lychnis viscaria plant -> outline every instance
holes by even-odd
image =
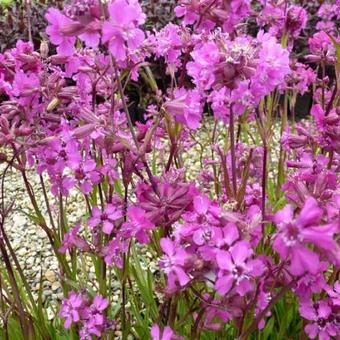
[[[179,0],[175,7],[176,21],[158,30],[151,28],[138,0],[72,0],[61,9],[50,7],[45,14],[47,25],[45,38],[38,47],[33,45],[32,36],[0,54],[0,125],[1,169],[0,246],[1,258],[0,285],[1,339],[25,339],[200,339],[338,339],[340,335],[340,189],[340,78],[339,1],[235,0]],[[14,206],[6,195],[8,183],[5,179],[8,172],[16,172],[22,179],[31,207],[27,214],[36,226],[45,232],[59,266],[58,276],[64,297],[51,321],[40,296],[36,300],[6,232],[12,227],[7,218]],[[84,212],[76,223],[69,223],[68,200],[76,192],[78,208]],[[303,102],[305,116],[301,120],[299,100],[308,97],[311,103]],[[39,179],[41,191],[31,184],[32,174]],[[141,120],[132,119],[135,112],[143,112]]]

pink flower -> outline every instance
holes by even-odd
[[[340,306],[340,281],[338,280],[339,281],[335,282],[333,287],[328,286],[324,289],[326,290],[328,295],[331,299],[333,305],[336,306]]]
[[[290,270],[293,275],[300,275],[309,272],[313,274],[317,274],[320,266],[319,257],[316,253],[306,247],[306,243],[312,243],[319,248],[326,250],[332,254],[338,252],[338,247],[333,237],[336,230],[333,224],[321,226],[318,225],[322,216],[323,212],[318,206],[317,201],[310,196],[306,201],[298,217],[294,219],[294,213],[292,205],[287,205],[281,210],[276,213],[274,220],[278,227],[273,247],[280,255],[284,259],[290,258]]]
[[[192,184],[177,182],[171,183],[168,175],[168,181],[163,180],[158,182],[159,196],[155,194],[151,186],[144,183],[139,183],[136,193],[140,207],[145,210],[149,219],[155,224],[171,224],[178,220],[184,211],[189,210],[194,196],[197,191]]]
[[[313,322],[305,326],[304,330],[308,335],[311,340],[317,337],[321,340],[328,340],[337,335],[338,334],[336,326],[334,321],[334,317],[330,319],[332,311],[326,300],[321,300],[315,303],[309,301],[301,303],[299,310],[302,317]]]
[[[211,106],[213,110],[215,119],[217,120],[221,120],[225,123],[229,122],[230,113],[231,99],[231,90],[224,86],[219,89],[213,90],[210,95],[208,100],[211,102]]]
[[[296,38],[305,27],[307,22],[308,16],[307,12],[306,11],[303,7],[299,6],[292,6],[288,9],[287,13],[286,24],[285,26],[289,34]]]
[[[107,245],[103,248],[101,254],[104,258],[105,263],[108,265],[112,265],[113,263],[119,268],[123,268],[123,254],[127,252],[128,250],[129,242],[123,238],[119,233],[113,240],[109,241]]]
[[[73,291],[72,291],[68,293],[68,298],[65,298],[62,303],[61,309],[59,313],[59,316],[65,319],[64,327],[67,329],[71,328],[72,323],[76,323],[80,321],[80,317],[81,311],[83,307],[83,299],[82,294],[78,294]]]
[[[209,9],[216,7],[214,6],[215,0],[212,4],[205,0],[178,0],[179,5],[175,7],[175,12],[177,17],[183,17],[183,25],[191,25],[200,21],[200,25],[196,28],[199,30],[204,29],[208,31],[215,27],[215,23],[208,18],[210,14]]]
[[[251,281],[252,278],[259,276],[264,272],[264,264],[259,260],[253,260],[249,259],[253,252],[248,242],[244,241],[239,241],[231,248],[229,252],[222,250],[217,253],[216,260],[220,270],[218,274],[218,279],[216,280],[215,287],[218,293],[222,295],[227,294],[234,286],[237,293],[243,296],[249,291],[253,290],[253,285]]]
[[[134,50],[140,46],[145,37],[143,31],[137,28],[139,25],[143,24],[145,20],[145,16],[142,12],[141,7],[138,2],[129,0],[116,0],[108,6],[110,17],[110,21],[104,22],[102,30],[103,32],[102,39],[103,43],[108,43],[109,49],[115,58],[120,61],[126,59],[127,48]]]
[[[196,47],[191,54],[193,61],[187,63],[187,68],[188,74],[192,77],[194,82],[197,87],[206,90],[210,89],[213,84],[215,80],[214,72],[213,71],[214,67],[218,62],[220,58],[220,54],[219,50],[217,46],[214,42],[207,42]]]
[[[92,304],[83,311],[82,315],[83,319],[83,325],[80,331],[80,339],[91,339],[93,335],[97,337],[100,337],[105,329],[106,323],[106,317],[103,313],[108,306],[109,302],[107,298],[105,298],[100,295],[96,295],[93,300]]]
[[[76,247],[84,251],[89,251],[90,247],[86,240],[79,236],[78,235],[80,228],[80,224],[77,224],[77,225],[66,233],[62,242],[62,244],[58,251],[61,253],[64,253],[68,250],[73,249],[71,248]]]
[[[18,71],[15,75],[12,92],[13,96],[19,97],[18,103],[22,105],[37,104],[39,99],[40,92],[40,82],[38,76],[34,74],[26,74],[22,71]]]
[[[176,290],[177,286],[177,281],[181,287],[185,286],[190,280],[189,276],[185,272],[184,267],[186,256],[185,250],[179,247],[169,238],[162,238],[160,242],[161,247],[165,255],[163,255],[159,262],[160,267],[162,268],[167,275],[168,286],[168,290],[172,291]]]
[[[183,338],[181,337],[176,336],[173,330],[168,326],[164,327],[163,331],[161,333],[160,327],[156,324],[154,324],[151,329],[151,339],[154,340],[178,340]]]
[[[320,57],[324,54],[329,56],[333,51],[332,43],[330,37],[325,32],[321,31],[316,33],[310,38],[309,39],[309,43],[310,51],[315,55]]]
[[[78,181],[81,192],[85,194],[89,194],[91,192],[93,185],[97,184],[100,182],[101,178],[100,172],[96,168],[97,166],[95,161],[91,159],[88,159],[81,162],[77,165],[72,165],[73,171],[74,169],[75,179]]]
[[[188,91],[183,88],[175,90],[174,94],[175,98],[165,103],[164,105],[168,112],[172,114],[178,122],[182,123],[191,129],[196,129],[199,127],[202,116],[202,112],[203,108],[201,102],[201,97],[199,91],[193,90]]]
[[[165,59],[168,65],[168,72],[170,69],[173,65],[180,66],[181,62],[180,58],[182,46],[183,45],[181,37],[181,27],[178,26],[171,23],[169,23],[159,32],[156,33],[155,40],[156,38],[155,45],[155,52],[157,56],[164,56]]]
[[[57,174],[50,177],[51,183],[51,193],[55,196],[56,196],[60,194],[64,196],[68,196],[69,194],[70,189],[74,187],[75,183],[74,179],[72,177],[68,176],[63,176],[59,174]]]
[[[46,29],[46,33],[50,36],[50,40],[53,44],[58,46],[57,49],[58,54],[65,56],[69,56],[73,54],[74,50],[74,46],[76,39],[74,36],[67,35],[63,30],[67,25],[72,25],[73,21],[64,15],[57,9],[53,8],[49,8],[48,12],[46,13],[45,17],[49,24]]]
[[[127,236],[129,237],[133,236],[142,244],[150,242],[149,234],[148,236],[149,231],[155,228],[155,225],[148,219],[146,215],[145,210],[136,206],[131,206],[133,207],[129,207],[127,215],[129,219],[124,223],[122,227]]]
[[[262,41],[262,47],[259,53],[259,62],[254,77],[254,81],[252,84],[252,92],[254,97],[261,97],[269,93],[275,89],[275,87],[283,83],[286,76],[290,73],[289,60],[289,52],[281,47],[282,46],[276,42],[275,38],[271,37],[267,34],[261,35],[259,32],[258,39]]]
[[[100,225],[102,226],[102,230],[105,234],[110,235],[114,229],[115,227],[115,222],[120,219],[123,215],[122,211],[118,208],[115,206],[111,204],[107,204],[104,209],[104,211],[102,211],[97,207],[93,207],[92,210],[92,215],[88,220],[88,224],[91,228],[95,228],[96,226]]]

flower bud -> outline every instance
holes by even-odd
[[[18,136],[26,136],[30,135],[33,131],[33,129],[29,127],[21,127],[15,130],[15,135]]]
[[[42,58],[46,58],[48,57],[49,49],[47,41],[43,40],[42,39],[40,46],[40,54]]]
[[[66,56],[54,55],[49,58],[49,60],[50,60],[52,64],[56,65],[61,64],[65,64],[68,60],[69,58]]]
[[[60,103],[60,102],[59,98],[55,97],[50,101],[50,102],[47,107],[46,110],[48,112],[50,112],[54,110]]]
[[[22,53],[16,56],[17,59],[22,62],[25,63],[29,64],[34,63],[36,62],[36,58],[34,56]]]
[[[60,119],[60,115],[52,114],[46,114],[45,116],[44,114],[44,119],[49,122],[61,123],[60,122],[61,118]]]
[[[60,33],[61,33],[66,36],[75,36],[80,34],[84,32],[84,25],[78,22],[72,22],[72,23],[64,25],[64,26],[60,28]]]
[[[73,134],[74,137],[79,138],[84,138],[90,135],[95,129],[95,125],[93,124],[88,124],[84,125],[75,129],[72,134]]]

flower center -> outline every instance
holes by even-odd
[[[289,224],[287,227],[287,228],[283,237],[284,242],[288,247],[292,247],[293,246],[298,242],[302,240],[299,229],[293,224]]]

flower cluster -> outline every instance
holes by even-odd
[[[60,317],[65,319],[64,327],[68,329],[74,324],[81,324],[80,335],[80,339],[92,339],[92,336],[100,337],[106,328],[110,327],[109,323],[105,315],[105,311],[108,307],[109,303],[108,299],[104,298],[99,295],[95,296],[92,301],[84,294],[71,291],[63,302],[59,313]]]
[[[38,53],[31,42],[18,41],[15,47],[0,54],[0,161],[20,174],[32,206],[29,216],[47,235],[60,267],[60,276],[65,294],[58,316],[64,320],[65,332],[78,331],[81,339],[112,337],[119,323],[125,338],[130,333],[139,338],[163,339],[204,338],[217,331],[217,337],[246,339],[253,333],[275,328],[281,335],[294,336],[304,332],[311,338],[329,339],[339,337],[340,199],[339,172],[340,151],[339,36],[337,32],[340,1],[331,1],[303,6],[298,1],[198,0],[178,1],[175,11],[178,20],[159,30],[151,29],[138,0],[73,0],[62,9],[50,8],[45,15],[50,48],[43,42]],[[31,171],[37,174],[43,198],[39,200],[28,175]],[[81,217],[69,216],[68,202],[75,196]],[[116,284],[120,286],[121,303],[114,307],[111,298]],[[0,234],[0,254],[6,258],[7,240]],[[305,119],[300,119],[303,107],[309,112]],[[25,316],[17,305],[14,313]],[[311,103],[298,105],[306,97]],[[277,326],[276,318],[286,320]]]

